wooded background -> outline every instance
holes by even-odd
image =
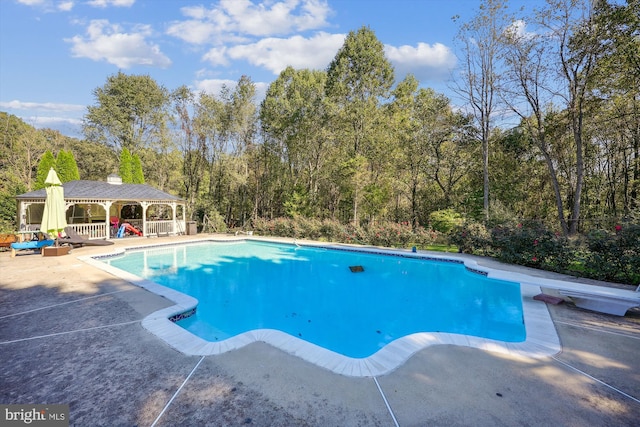
[[[449,98],[421,85],[412,75],[397,76],[373,30],[365,26],[350,33],[327,70],[285,69],[269,87],[264,100],[258,106],[255,87],[249,75],[241,77],[235,87],[225,87],[219,94],[197,93],[185,86],[169,90],[148,76],[119,73],[108,77],[104,85],[93,90],[95,103],[86,109],[82,139],[68,137],[49,129],[38,130],[14,116],[0,112],[0,229],[15,230],[15,195],[35,189],[38,166],[47,150],[57,157],[71,153],[77,164],[80,179],[104,181],[109,174],[119,171],[122,149],[139,158],[146,183],[187,199],[189,218],[201,220],[205,215],[230,227],[249,227],[252,220],[291,217],[330,219],[346,224],[402,223],[430,228],[430,213],[447,209],[464,217],[493,224],[515,219],[537,219],[565,236],[597,228],[612,229],[619,221],[638,222],[640,179],[640,0],[624,2],[573,0],[549,0],[547,6],[525,17],[508,15],[504,0],[486,0],[473,20],[459,24],[458,42],[463,53],[451,85],[464,104],[453,105]],[[522,22],[536,32],[524,32]]]

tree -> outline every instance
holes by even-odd
[[[62,183],[80,179],[79,170],[76,162],[72,152],[65,150],[60,150],[57,155],[55,168],[59,178]]]
[[[173,92],[171,96],[178,127],[175,133],[175,138],[178,142],[178,146],[184,159],[182,164],[183,188],[184,194],[187,201],[187,211],[189,215],[193,212],[205,168],[206,158],[206,140],[209,130],[200,119],[201,126],[197,128],[197,120],[191,116],[201,114],[201,109],[195,100],[195,95],[187,86],[181,86]],[[201,100],[207,99],[208,95],[202,93]]]
[[[97,105],[89,106],[84,119],[83,130],[87,139],[111,146],[117,152],[126,147],[131,152],[136,152],[140,149],[154,144],[159,138],[166,124],[169,101],[169,93],[165,88],[159,85],[149,75],[129,75],[120,72],[107,78],[105,86],[94,89],[93,94]]]
[[[36,181],[34,185],[34,190],[45,188],[45,181],[51,168],[56,168],[56,160],[50,150],[47,150],[42,156],[38,164],[37,168]]]
[[[133,160],[130,152],[127,148],[123,148],[120,153],[119,168],[119,173],[123,183],[133,183]]]
[[[223,122],[223,134],[228,138],[230,151],[234,156],[230,164],[232,173],[232,186],[235,187],[233,193],[236,197],[236,219],[244,226],[248,219],[257,215],[257,208],[259,200],[261,183],[254,173],[257,169],[258,153],[255,139],[257,134],[258,126],[258,117],[255,101],[256,89],[255,85],[248,76],[242,75],[233,91],[223,94],[223,100],[225,107],[226,118]],[[231,211],[227,211],[227,218],[231,219],[233,215]]]
[[[134,154],[132,158],[132,178],[131,182],[134,184],[144,184],[145,180],[141,162],[140,158],[138,154]]]
[[[384,55],[384,47],[369,27],[362,27],[356,32],[349,32],[344,43],[330,64],[327,73],[326,93],[331,105],[330,116],[336,133],[335,137],[337,141],[344,141],[345,145],[341,147],[345,158],[344,168],[348,169],[355,167],[369,167],[369,171],[384,147],[385,137],[380,131],[384,122],[379,104],[389,97],[389,92],[394,82],[394,74],[393,67]],[[358,179],[352,181],[353,225],[359,224],[358,206],[362,191],[368,180],[363,177],[365,170],[352,170],[349,175]],[[360,161],[361,157],[367,161]]]
[[[557,121],[557,116],[551,108],[555,95],[554,91],[546,89],[551,87],[554,74],[551,70],[552,64],[550,58],[552,46],[548,43],[547,36],[527,33],[522,33],[520,28],[510,27],[505,33],[503,40],[505,44],[505,82],[502,95],[505,102],[513,112],[520,117],[522,126],[531,142],[536,146],[544,158],[553,190],[559,224],[564,234],[568,233],[569,229],[564,210],[564,198],[557,170],[558,162],[554,155],[554,151],[548,134],[553,124],[547,124],[547,119],[552,118]],[[555,135],[558,141],[560,135]]]
[[[585,171],[584,159],[587,142],[584,133],[584,123],[589,85],[594,76],[593,70],[601,47],[597,35],[597,29],[591,13],[589,0],[547,0],[548,8],[538,13],[540,24],[546,30],[554,43],[555,63],[560,76],[564,81],[564,89],[559,93],[564,101],[575,146],[575,174],[571,204],[571,211],[569,219],[568,233],[573,235],[577,232],[580,218],[581,202]]]
[[[606,1],[596,2],[594,17],[595,26],[602,50],[597,58],[590,89],[592,96],[601,101],[603,116],[596,121],[601,137],[603,153],[601,157],[607,159],[606,170],[619,172],[609,174],[609,190],[606,199],[617,214],[615,186],[622,185],[619,196],[623,204],[624,215],[629,215],[640,206],[640,36],[640,0],[627,0],[626,6]],[[612,128],[617,130],[611,133]]]
[[[72,140],[70,146],[76,160],[79,172],[79,176],[86,180],[102,181],[106,180],[107,176],[117,171],[117,158],[109,147],[99,143],[82,140]]]
[[[486,220],[489,216],[489,199],[490,195],[489,182],[489,146],[495,119],[498,99],[499,66],[498,62],[501,54],[501,35],[510,23],[511,18],[506,14],[507,0],[483,0],[478,13],[471,21],[462,25],[458,37],[462,44],[462,62],[464,67],[455,89],[469,104],[478,127],[482,144],[483,184],[483,204]]]
[[[290,200],[290,204],[297,206],[304,205],[309,206],[314,214],[318,213],[319,186],[320,172],[330,153],[326,126],[325,99],[324,89],[326,80],[326,73],[322,71],[296,70],[288,66],[269,87],[260,110],[260,121],[268,140],[264,142],[269,145],[271,152],[279,153],[285,160],[290,192],[295,200]]]
[[[33,173],[36,169],[40,158],[47,149],[46,141],[42,133],[24,122],[16,116],[0,112],[0,130],[2,134],[2,143],[0,151],[0,188],[5,186],[15,188],[23,188],[27,191],[34,189],[34,178]]]

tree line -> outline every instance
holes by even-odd
[[[38,162],[45,151],[73,151],[81,178],[101,180],[117,170],[124,150],[139,159],[146,183],[185,197],[191,218],[219,218],[232,227],[250,226],[252,221],[285,217],[328,219],[354,225],[393,222],[428,227],[433,211],[451,210],[467,218],[496,223],[517,218],[538,219],[566,235],[597,227],[611,227],[620,220],[637,221],[640,174],[640,0],[627,0],[624,4],[608,1],[548,0],[544,8],[520,17],[510,11],[506,0],[483,0],[475,17],[459,26],[460,68],[453,87],[465,105],[454,105],[447,96],[425,87],[412,75],[397,76],[373,30],[365,26],[350,33],[326,70],[286,68],[269,86],[263,101],[256,105],[256,87],[249,76],[242,76],[234,87],[223,87],[219,94],[197,93],[186,85],[170,91],[146,75],[128,75],[119,71],[93,92],[95,104],[88,107],[83,126],[84,140],[65,137],[52,130],[35,130],[12,115],[2,114],[0,214],[5,225],[15,220],[9,198],[34,188]]]

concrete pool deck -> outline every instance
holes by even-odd
[[[259,341],[222,355],[188,356],[176,351],[142,327],[143,318],[174,303],[82,262],[77,257],[109,251],[103,247],[78,248],[66,256],[19,255],[12,259],[6,251],[0,255],[0,403],[69,403],[71,426],[172,425],[344,426],[506,425],[635,426],[640,415],[640,311],[633,309],[624,318],[577,309],[571,303],[548,307],[563,349],[559,354],[536,359],[444,344],[418,351],[396,370],[382,376],[357,378],[335,374]],[[155,239],[122,239],[111,248],[192,240],[195,235]],[[551,273],[502,265],[492,260],[470,256],[481,265],[546,277],[563,277]]]

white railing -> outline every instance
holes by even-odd
[[[146,221],[146,235],[162,235],[177,234],[173,227],[174,223],[173,220],[159,220],[155,221]]]
[[[108,238],[108,232],[107,227],[105,223],[86,223],[82,224],[69,224],[70,228],[71,227],[79,234],[88,236],[89,239],[101,239]]]

